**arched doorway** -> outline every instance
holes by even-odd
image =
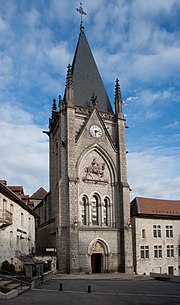
[[[100,240],[95,240],[92,245],[90,250],[91,256],[91,272],[94,273],[103,273],[108,272],[108,261],[107,263],[108,255],[107,246]]]

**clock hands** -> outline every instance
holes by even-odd
[[[95,125],[94,125],[90,127],[90,132],[93,137],[100,138],[102,134],[102,131],[100,127]]]

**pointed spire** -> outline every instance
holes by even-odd
[[[99,111],[109,113],[113,113],[113,110],[102,80],[95,61],[89,45],[84,31],[81,31],[79,37],[72,65],[72,73],[74,88],[74,104],[81,107],[92,108],[91,98],[94,91],[98,98],[99,102],[96,106]]]
[[[56,99],[54,97],[53,101],[52,110],[57,110]]]
[[[68,66],[67,73],[66,82],[65,97],[66,103],[72,106],[74,103],[74,86],[73,84],[72,71],[70,63]]]
[[[116,79],[115,90],[115,113],[117,114],[122,113],[122,104],[123,104],[121,92],[120,88],[119,81],[120,80]]]

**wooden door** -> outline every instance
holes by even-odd
[[[92,274],[93,273],[101,273],[102,271],[102,254],[98,254],[100,253],[96,254],[92,254],[91,259]]]

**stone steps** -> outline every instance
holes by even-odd
[[[12,283],[8,284],[7,288],[12,289],[17,289],[22,285],[20,283],[16,283],[10,282]]]
[[[15,291],[17,291],[17,295],[19,295],[25,292],[26,291],[31,289],[31,285],[26,283],[25,283],[18,281],[15,279],[4,276],[2,277],[0,277],[0,286],[8,289],[11,291],[17,290]]]
[[[7,288],[8,284],[12,283],[12,280],[3,280],[3,278],[0,282],[0,286],[6,286]]]

